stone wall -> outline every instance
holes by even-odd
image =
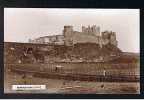
[[[95,26],[95,25],[91,27],[89,25],[88,28],[87,28],[83,26],[82,27],[82,32],[80,32],[74,31],[72,26],[64,26],[63,35],[64,33],[65,43],[67,45],[72,45],[78,43],[94,43],[99,44],[102,48],[102,46],[107,44],[111,44],[115,46],[117,46],[116,33],[111,31],[105,31],[101,33],[100,32],[100,28]]]
[[[33,40],[32,41],[30,38],[29,43],[44,44],[49,44],[47,43],[56,44],[63,45],[64,43],[64,36],[62,35],[55,35],[53,36],[46,36],[37,38]]]
[[[37,38],[37,39],[32,40],[28,41],[31,43],[46,44],[50,43],[53,44],[63,45],[65,44],[67,46],[71,46],[78,43],[95,43],[100,45],[101,48],[104,45],[111,44],[115,46],[117,46],[116,33],[111,31],[108,31],[100,32],[100,27],[95,25],[92,26],[87,26],[89,27],[82,26],[82,30],[81,32],[75,31],[73,30],[73,26],[64,26],[63,35],[46,36]]]
[[[73,34],[71,38],[72,38],[73,42],[73,44],[80,43],[97,43],[98,44],[100,40],[100,37],[96,36],[95,37],[92,33],[91,35],[80,32],[75,32],[77,31],[73,32]]]
[[[96,36],[100,36],[100,27],[95,25],[91,26],[92,27],[88,26],[89,27],[82,26],[82,33],[91,33],[95,35]]]

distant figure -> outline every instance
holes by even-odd
[[[57,71],[63,67],[61,65],[57,65],[55,68],[55,71]]]
[[[18,60],[18,63],[22,63],[21,60]]]
[[[103,76],[106,76],[106,70],[103,71]]]
[[[104,88],[104,84],[103,85],[102,83],[101,88]]]
[[[24,84],[28,83],[26,81],[26,76],[27,75],[23,74],[22,79]]]
[[[22,79],[25,79],[26,77],[25,73],[24,75],[23,73]]]
[[[66,82],[64,80],[63,85],[66,85]]]
[[[55,71],[59,70],[57,69],[59,68],[55,67]]]

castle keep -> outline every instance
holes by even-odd
[[[101,48],[102,46],[107,44],[111,44],[115,46],[117,46],[116,33],[111,31],[108,31],[100,32],[100,27],[95,25],[91,26],[87,26],[89,27],[82,26],[82,30],[81,32],[75,31],[73,30],[73,26],[64,26],[63,33],[63,35],[47,36],[38,38],[34,40],[31,40],[28,42],[33,43],[37,43],[44,44],[51,43],[55,44],[64,45],[64,44],[68,46],[69,46],[79,43],[95,43],[100,45]]]

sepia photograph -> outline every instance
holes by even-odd
[[[4,93],[19,93],[52,94],[140,94],[140,9],[87,9],[53,8],[4,8]]]

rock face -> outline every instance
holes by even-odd
[[[38,44],[22,43],[18,43],[6,42],[8,43],[4,43],[4,51],[5,63],[40,63],[59,62],[103,62],[107,61],[112,60],[120,56],[121,52],[121,50],[115,46],[111,44],[108,44],[102,47],[101,48],[98,44],[92,43],[78,43],[72,46],[60,45],[52,45]]]

